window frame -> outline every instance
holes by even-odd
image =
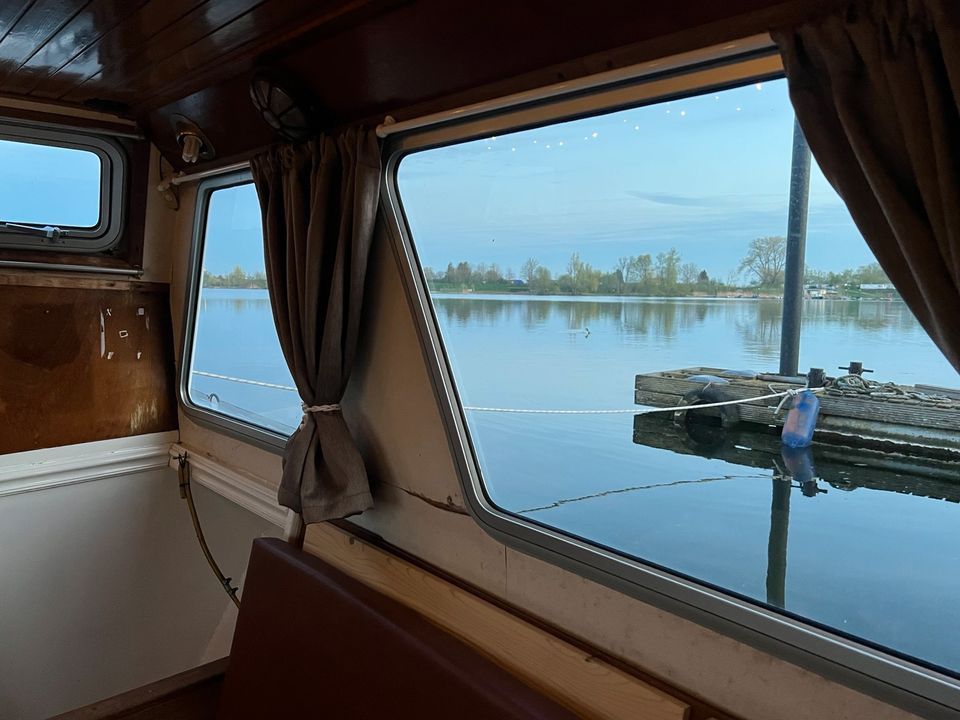
[[[120,243],[125,229],[129,175],[127,157],[121,145],[113,139],[98,135],[59,129],[42,128],[0,119],[0,140],[91,152],[100,159],[100,198],[98,224],[93,227],[61,226],[70,233],[57,240],[6,230],[0,231],[0,248],[78,254],[98,254],[115,249]],[[31,225],[35,224],[12,219],[8,222]]]
[[[397,173],[403,158],[411,153],[632,107],[639,107],[739,85],[784,77],[780,57],[770,50],[741,54],[726,49],[707,51],[688,66],[581,93],[521,104],[472,118],[391,135],[384,146],[384,180],[381,194],[387,232],[395,252],[466,504],[471,516],[488,534],[507,545],[804,667],[847,686],[928,718],[953,717],[960,708],[960,680],[793,615],[777,612],[691,578],[621,554],[499,509],[486,494],[453,374],[399,192]]]
[[[208,178],[198,182],[187,277],[183,329],[181,340],[181,363],[178,390],[180,404],[187,417],[198,424],[277,454],[283,452],[288,436],[244,421],[199,405],[191,399],[189,391],[193,363],[197,315],[202,284],[202,271],[207,221],[211,197],[218,190],[253,183],[251,170],[242,170]]]

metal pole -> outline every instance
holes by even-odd
[[[795,119],[793,143],[788,219],[780,358],[780,375],[796,376],[798,372],[803,296],[803,288],[811,158],[810,150],[799,124]]]

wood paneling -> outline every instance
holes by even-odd
[[[369,545],[328,524],[315,524],[307,527],[304,549],[366,584],[414,609],[447,631],[478,649],[500,665],[584,718],[663,720],[688,720],[689,706],[616,668],[470,593],[391,555]]]
[[[95,280],[76,277],[2,273],[0,281],[0,454],[177,429],[168,286],[119,280]]]
[[[520,3],[492,0],[482,3],[445,0],[37,0],[18,2],[0,2],[0,93],[100,108],[138,119],[169,161],[180,167],[177,145],[170,129],[170,114],[183,113],[199,122],[223,158],[247,153],[274,138],[248,104],[247,85],[253,67],[269,65],[296,78],[311,91],[329,125],[380,119],[384,113],[429,105],[482,99],[759,32],[782,22],[795,22],[843,0],[690,0],[683,3],[595,0],[590,3],[560,3],[536,0]]]

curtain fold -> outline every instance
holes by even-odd
[[[278,497],[280,504],[300,513],[307,524],[357,514],[373,505],[364,463],[343,418],[339,405],[355,359],[368,258],[377,216],[381,174],[379,146],[374,130],[354,127],[335,137],[324,136],[300,145],[281,144],[254,158],[250,164],[262,211],[266,272],[272,309],[280,344],[305,409],[299,428],[290,436],[283,455],[283,472]]]
[[[796,27],[771,32],[781,51],[791,97],[800,124],[822,171],[847,205],[854,220],[880,264],[924,328],[952,364],[960,372],[960,3],[955,0],[854,0],[835,13]]]

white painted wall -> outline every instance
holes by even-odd
[[[3,489],[10,486],[14,456],[0,457],[0,719],[15,720],[43,718],[141,686],[228,654],[236,612],[204,560],[196,540],[185,501],[179,498],[177,473],[167,468],[166,447],[162,447],[152,467],[79,483],[5,495]],[[250,544],[255,537],[280,534],[279,528],[194,483],[194,495],[209,544],[225,573],[242,586]],[[18,455],[43,457],[42,451]]]

